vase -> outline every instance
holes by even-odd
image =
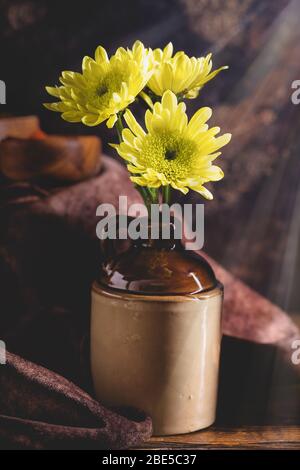
[[[221,317],[223,294],[223,287],[216,279],[211,267],[202,257],[184,249],[180,241],[174,238],[174,224],[170,223],[171,238],[167,240],[155,239],[129,241],[106,241],[106,258],[102,265],[98,278],[92,286],[91,313],[91,368],[96,398],[109,407],[132,406],[147,412],[152,418],[154,435],[162,435],[186,433],[202,429],[212,424],[215,420],[221,335]]]

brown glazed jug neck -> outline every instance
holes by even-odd
[[[194,252],[185,250],[180,239],[175,238],[175,226],[174,221],[170,223],[169,238],[163,238],[163,231],[167,227],[159,226],[159,238],[151,238],[151,223],[149,227],[147,239],[127,240],[106,240],[104,246],[105,253],[98,281],[102,286],[130,293],[160,295],[183,295],[194,294],[214,289],[217,283],[213,270],[204,258]]]

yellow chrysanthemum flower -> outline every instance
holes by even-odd
[[[198,192],[207,199],[212,199],[212,194],[202,185],[210,181],[217,181],[224,177],[222,170],[211,163],[220,155],[219,149],[230,141],[231,134],[225,134],[219,137],[215,137],[220,131],[219,127],[208,128],[206,122],[212,115],[211,108],[203,107],[196,112],[189,122],[186,112],[186,107],[183,102],[178,103],[175,93],[168,91],[163,94],[162,102],[156,102],[152,111],[148,110],[145,115],[145,122],[147,134],[137,122],[131,112],[127,110],[124,116],[128,127],[123,130],[122,134],[123,142],[118,145],[113,145],[121,157],[128,162],[127,168],[133,175],[130,179],[138,185],[153,188],[169,185],[185,194],[191,189]]]
[[[95,59],[85,56],[82,63],[82,74],[65,70],[59,79],[62,85],[58,87],[45,87],[49,94],[59,99],[59,102],[44,104],[48,109],[62,113],[62,118],[70,122],[82,122],[88,126],[95,126],[107,119],[107,127],[113,127],[117,119],[117,113],[123,110],[134,101],[149,79],[153,70],[152,53],[151,49],[146,49],[140,41],[136,41],[131,49],[119,48],[113,56],[109,59],[104,48],[100,46],[96,49]]]
[[[154,59],[157,65],[156,69],[150,79],[147,85],[154,94],[161,97],[165,91],[170,90],[176,94],[186,98],[195,98],[199,95],[199,90],[209,81],[215,77],[220,71],[229,68],[224,66],[211,72],[212,62],[211,58],[212,54],[209,54],[205,57],[196,58],[194,57],[189,57],[182,51],[177,52],[173,57],[173,46],[170,42],[163,50],[157,49],[153,50]]]

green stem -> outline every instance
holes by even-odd
[[[153,205],[154,204],[158,204],[159,200],[159,193],[157,188],[148,188]]]
[[[122,121],[122,117],[120,113],[118,114],[118,118],[116,122],[116,128],[118,136],[119,142],[121,143],[123,139],[122,138],[122,132],[124,128],[123,125]]]
[[[163,186],[162,191],[162,202],[166,204],[169,204],[170,202],[171,190],[171,186],[169,185],[165,185],[167,186]]]
[[[149,188],[134,184],[135,189],[139,192],[141,196],[148,211],[148,214],[152,213],[151,212],[151,201],[152,203],[151,197],[149,194]]]

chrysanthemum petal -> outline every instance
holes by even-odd
[[[104,120],[101,116],[92,114],[88,114],[88,115],[83,116],[81,120],[85,125],[92,127],[97,125]]]
[[[209,120],[212,114],[212,112],[211,108],[207,107],[202,107],[204,108],[201,108],[194,114],[189,122],[188,126],[188,132],[191,138],[196,137],[196,136],[201,129],[204,123],[205,124],[207,120]]]
[[[143,91],[141,92],[140,92],[139,96],[143,99],[150,108],[153,108],[153,102],[149,95]]]
[[[81,114],[80,112],[72,111],[69,111],[62,113],[62,118],[67,121],[70,122],[80,122],[81,120]]]
[[[217,166],[213,165],[201,171],[201,176],[209,181],[217,181],[221,180],[224,176],[224,174],[221,168],[220,168]]]
[[[177,100],[176,96],[172,91],[168,90],[163,94],[162,101],[162,106],[170,111],[171,113],[174,112],[177,106]]]
[[[54,97],[59,98],[60,98],[60,92],[59,87],[54,87],[46,86],[45,88],[48,93],[49,94]]]
[[[192,186],[189,187],[193,190],[201,195],[206,199],[211,200],[213,199],[213,194],[206,188],[201,184],[197,185],[196,184]]]
[[[127,109],[124,115],[124,118],[127,124],[133,133],[137,136],[142,137],[145,135],[145,131],[142,128],[138,123],[133,115],[129,109]]]
[[[169,42],[165,47],[163,50],[163,59],[167,60],[171,58],[173,53],[173,46],[172,42]]]
[[[117,120],[117,116],[118,115],[114,114],[109,117],[109,118],[106,122],[106,124],[108,128],[112,128],[115,124]]]
[[[64,103],[58,102],[54,102],[56,103],[44,103],[44,107],[50,110],[57,112],[63,112],[68,110],[68,106]]]
[[[109,61],[108,56],[106,51],[102,46],[98,46],[95,52],[95,61],[98,63],[108,63]]]
[[[219,68],[210,73],[202,82],[201,85],[203,85],[215,77],[223,70],[226,70],[230,67],[226,66],[223,66]]]
[[[176,183],[173,181],[170,183],[173,189],[178,190],[184,194],[186,195],[189,191],[188,187],[184,185],[185,184],[178,182]]]
[[[137,166],[130,164],[129,165],[128,163],[127,168],[130,173],[139,174],[137,173],[141,173],[146,170],[145,169],[145,168],[141,166]]]
[[[124,142],[133,147],[134,147],[135,136],[131,130],[127,128],[125,128],[122,132],[122,137],[124,141]]]

